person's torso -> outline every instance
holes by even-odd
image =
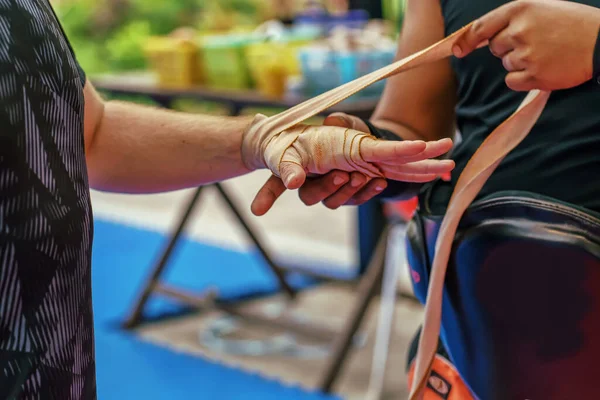
[[[495,192],[506,190],[520,190],[538,193],[600,212],[600,186],[594,184],[600,173],[600,114],[600,85],[594,81],[590,81],[576,88],[553,92],[545,110],[538,122],[526,139],[508,155],[481,191],[479,198]],[[463,140],[452,153],[457,165],[450,183],[436,182],[428,196],[431,208],[442,214],[457,180],[467,162],[488,135],[503,121],[515,111],[526,94],[512,91],[506,85],[504,79],[507,73],[499,59],[492,55],[487,47],[481,49],[462,59],[451,58],[457,82],[458,103],[456,107],[457,125]],[[506,4],[507,0],[440,0],[445,23],[446,34],[450,34],[492,10]],[[577,2],[600,7],[600,0],[586,0]]]
[[[91,267],[92,217],[84,148],[83,125],[84,103],[81,78],[73,55],[47,0],[0,0],[0,149],[0,398],[22,399],[27,398],[88,400],[96,398],[91,290]]]

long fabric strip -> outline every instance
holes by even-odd
[[[485,183],[508,153],[518,145],[528,134],[537,121],[545,106],[550,92],[532,91],[527,95],[520,108],[489,135],[472,157],[460,176],[450,201],[440,229],[436,245],[425,309],[425,317],[422,335],[420,339],[416,361],[415,378],[410,400],[421,400],[428,380],[431,367],[438,345],[438,341],[441,325],[441,319],[444,281],[452,247],[458,225],[465,211],[475,198]]]
[[[518,145],[529,133],[543,111],[549,96],[550,92],[532,91],[526,97],[516,112],[491,133],[472,157],[460,176],[450,201],[438,236],[425,309],[424,325],[417,356],[414,383],[409,400],[422,400],[437,347],[441,324],[443,289],[446,271],[454,239],[458,225],[465,211],[475,198],[487,180],[508,153]],[[450,57],[454,43],[473,25],[470,24],[441,41],[423,50],[383,68],[307,101],[279,114],[264,120],[258,128],[273,133],[281,133],[335,105],[373,84],[389,77],[420,66]],[[480,47],[488,44],[484,42]]]

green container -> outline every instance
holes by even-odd
[[[219,35],[205,37],[201,39],[199,44],[201,61],[206,85],[210,87],[224,89],[247,89],[252,88],[253,84],[246,59],[245,52],[247,46],[260,40],[252,35]]]
[[[402,26],[406,4],[406,0],[382,0],[383,17],[388,20],[394,23],[394,25],[396,28],[396,32],[400,31]]]

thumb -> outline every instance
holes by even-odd
[[[285,192],[286,188],[280,178],[274,175],[272,175],[259,191],[252,203],[251,208],[252,213],[257,216],[265,215],[273,206],[279,197]]]
[[[520,2],[511,2],[492,11],[475,21],[471,27],[460,37],[456,41],[452,49],[454,55],[460,58],[464,57],[485,44],[508,26],[514,14],[519,10]]]
[[[323,125],[328,126],[333,126],[345,128],[349,128],[355,130],[363,132],[370,132],[367,126],[360,118],[343,113],[331,113],[325,120]]]
[[[289,161],[283,161],[280,165],[280,172],[281,178],[287,189],[293,190],[298,189],[303,185],[306,180],[306,173],[303,167],[296,163]]]

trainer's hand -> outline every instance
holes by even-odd
[[[477,20],[472,27],[456,44],[453,50],[455,56],[464,57],[476,49],[479,44],[488,41],[491,52],[502,60],[504,66],[507,71],[506,82],[509,88],[518,91],[526,91],[537,89],[550,91],[575,87],[591,79],[593,74],[593,54],[600,26],[600,9],[570,1],[554,0],[517,0],[500,7]]]
[[[379,178],[372,179],[358,172],[347,173],[343,171],[334,171],[325,175],[308,180],[299,190],[299,196],[302,202],[308,206],[311,206],[322,202],[327,208],[336,209],[342,206],[359,205],[363,204],[377,195],[387,188],[387,179]],[[363,132],[369,132],[368,128],[361,119],[342,113],[335,113],[325,119],[324,125],[348,128]]]
[[[362,204],[383,190],[387,184],[385,179],[413,182],[430,182],[440,175],[451,171],[454,167],[454,162],[450,160],[431,160],[450,151],[453,142],[449,139],[427,143],[420,141],[384,141],[378,140],[363,132],[364,139],[360,141],[360,153],[365,161],[369,163],[369,167],[357,168],[353,166],[349,168],[341,163],[329,163],[327,168],[322,168],[318,171],[309,171],[323,176],[303,181],[300,195],[303,202],[308,205],[314,205],[321,201],[329,208],[336,208],[345,204]],[[252,212],[256,215],[263,215],[269,210],[280,195],[286,190],[286,185],[276,176],[272,176],[259,192],[252,205]],[[338,116],[328,118],[326,127],[313,128],[329,136],[346,132],[351,127],[350,132],[368,131],[368,127],[358,125],[359,119],[347,116]],[[299,168],[296,173],[301,173]]]

